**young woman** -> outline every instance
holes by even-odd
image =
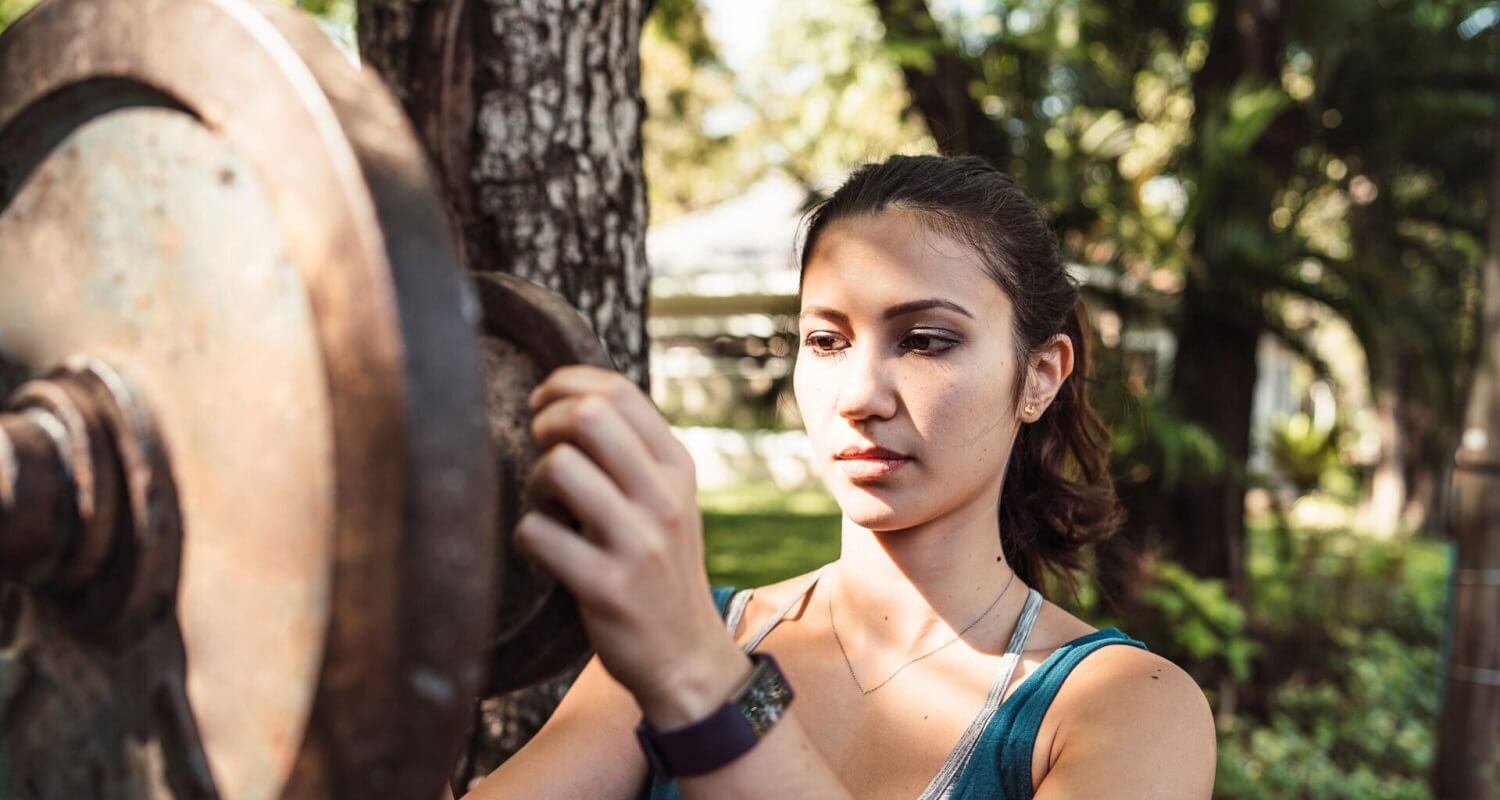
[[[816,572],[735,596],[707,590],[693,462],[645,395],[617,374],[584,367],[557,369],[535,392],[533,433],[543,454],[526,489],[539,507],[564,506],[582,523],[582,536],[541,512],[526,515],[515,530],[521,546],[574,592],[597,655],[532,742],[477,787],[475,798],[1031,798],[1208,798],[1213,786],[1216,735],[1206,699],[1186,673],[1116,629],[1097,630],[1037,594],[1044,573],[1070,574],[1080,563],[1080,547],[1113,533],[1119,516],[1106,469],[1107,435],[1085,397],[1086,323],[1077,288],[1060,263],[1054,238],[1036,206],[1006,177],[976,158],[897,157],[862,168],[810,216],[803,248],[795,395],[823,479],[842,510],[840,558]]]

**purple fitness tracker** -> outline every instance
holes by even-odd
[[[773,658],[763,652],[750,655],[754,665],[748,681],[732,698],[706,719],[675,730],[655,731],[644,719],[635,730],[651,769],[664,778],[702,774],[726,765],[752,748],[785,712],[795,695]]]

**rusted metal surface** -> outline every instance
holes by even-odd
[[[56,597],[6,589],[0,661],[0,796],[17,797],[419,798],[437,796],[474,690],[492,623],[496,470],[486,439],[483,370],[473,331],[479,313],[455,266],[440,208],[405,118],[373,78],[354,69],[311,22],[277,4],[236,0],[49,0],[0,38],[0,362],[34,377],[80,353],[116,369],[153,420],[162,449],[129,452],[130,435],[119,436],[123,497],[163,514],[131,522],[131,537],[156,536],[181,519],[181,558],[170,557],[176,599],[125,640],[80,634]],[[120,602],[150,609],[154,583],[128,584]],[[70,579],[87,587],[99,551],[89,551]],[[153,477],[171,478],[168,504]],[[155,452],[170,464],[142,469]]]
[[[186,696],[184,654],[174,606],[181,546],[180,513],[166,453],[140,400],[117,372],[98,360],[75,357],[13,391],[0,414],[7,475],[0,475],[1,503],[0,540],[46,542],[46,548],[0,548],[11,584],[0,590],[0,678],[8,734],[4,751],[15,765],[8,792],[24,797],[160,795],[168,788],[178,797],[210,797],[215,789]]]
[[[80,356],[17,388],[1,408],[0,479],[0,554],[6,576],[44,594],[61,623],[80,635],[112,643],[128,642],[146,627],[159,623],[174,600],[180,554],[181,517],[169,463],[151,418],[125,380],[107,364]]]
[[[10,493],[17,519],[30,521],[0,533],[29,541],[50,536],[53,540],[49,555],[34,562],[41,567],[29,581],[34,585],[56,587],[64,591],[85,587],[96,578],[115,545],[115,534],[124,503],[121,468],[103,406],[109,400],[95,397],[86,386],[64,374],[51,379],[30,382],[21,386],[7,401],[15,420],[43,435],[15,439],[15,476],[27,485]],[[7,552],[7,564],[24,563]],[[65,501],[63,509],[56,506],[59,496]],[[39,490],[37,483],[50,484]]]
[[[64,554],[64,547],[78,527],[74,516],[76,504],[60,439],[61,423],[48,413],[35,411],[0,415],[0,578],[28,585],[41,585],[54,571]]]
[[[553,369],[570,363],[612,368],[613,364],[587,321],[559,295],[522,278],[494,273],[472,275],[483,312],[483,348],[489,385],[488,400],[492,435],[496,443],[497,481],[501,510],[498,530],[500,579],[499,623],[489,661],[487,693],[496,694],[536,683],[575,663],[588,652],[588,644],[571,597],[553,578],[514,550],[511,531],[530,507],[520,493],[537,457],[529,432],[532,416],[525,400],[534,386]]]

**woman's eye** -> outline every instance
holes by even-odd
[[[931,333],[909,333],[900,343],[901,350],[926,356],[935,356],[956,346],[959,342]],[[810,333],[802,340],[802,344],[818,356],[837,356],[848,348],[838,336],[823,332]]]
[[[905,342],[919,343],[913,349],[928,355],[934,355],[944,352],[957,344],[955,341],[937,336],[933,334],[921,333],[913,333],[906,338]]]
[[[804,345],[811,348],[816,355],[823,356],[828,356],[835,355],[842,350],[828,350],[827,348],[832,346],[835,337],[827,334],[814,333],[808,335],[804,341]]]

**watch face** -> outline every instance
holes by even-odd
[[[794,695],[774,661],[767,657],[758,658],[748,684],[736,701],[757,738],[761,738],[785,712]]]

